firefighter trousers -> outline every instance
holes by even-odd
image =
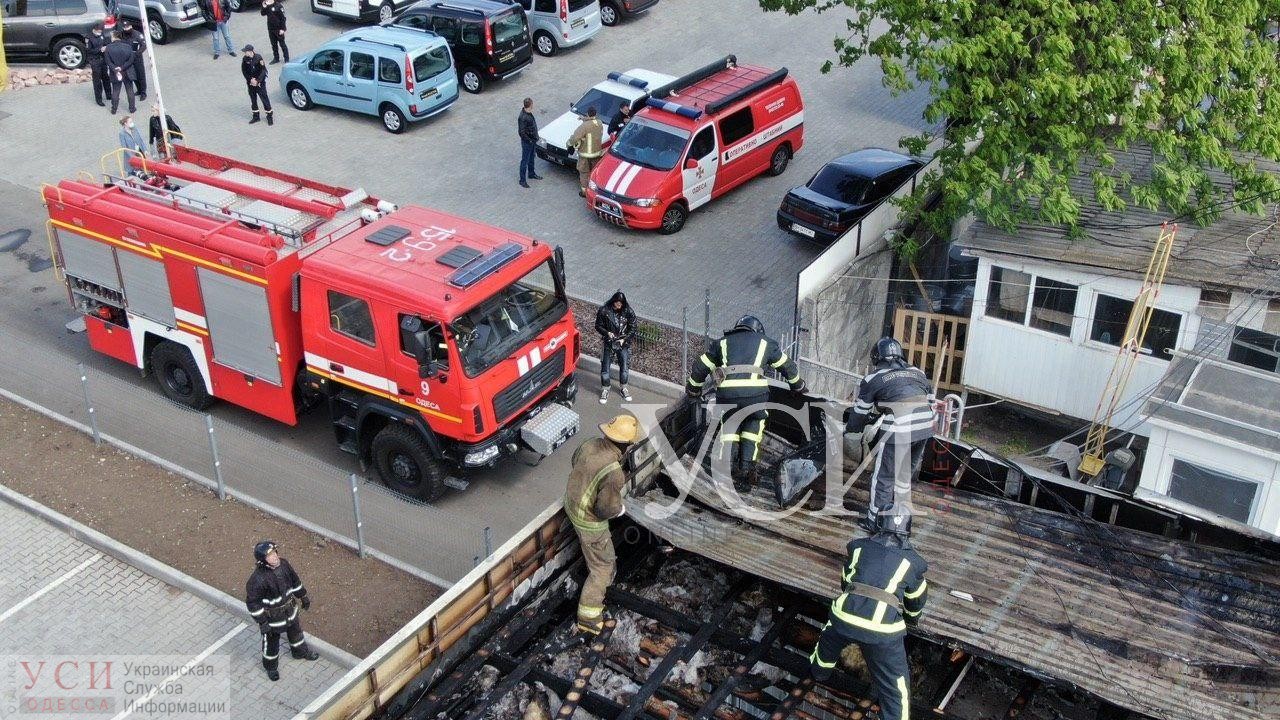
[[[721,448],[721,458],[730,461],[735,479],[745,475],[757,463],[767,417],[767,410],[763,407],[750,411],[751,406],[762,406],[768,402],[768,393],[719,401],[724,410],[721,420],[720,438]]]
[[[579,175],[580,189],[584,191],[587,189],[591,174],[600,160],[600,157],[592,158],[584,158],[580,157],[577,161],[576,166]]]
[[[274,671],[278,669],[281,633],[285,634],[289,643],[291,652],[295,657],[299,657],[308,650],[304,634],[299,621],[296,619],[281,628],[268,628],[262,635],[262,663],[265,670]]]
[[[577,613],[578,625],[583,628],[598,631],[602,627],[606,591],[613,581],[616,570],[616,556],[610,531],[593,532],[577,529],[581,550],[588,569],[588,574],[582,586]]]
[[[888,439],[881,444],[871,476],[869,518],[873,521],[881,513],[912,515],[911,494],[912,484],[920,469],[927,440],[911,441],[901,440],[895,441],[891,433]]]
[[[910,701],[909,696],[910,673],[903,635],[895,635],[878,642],[865,642],[851,638],[828,621],[821,634],[818,642],[810,658],[811,673],[817,682],[826,682],[831,676],[843,650],[850,644],[857,644],[861,650],[872,682],[872,697],[880,706],[880,717],[884,720],[909,720]]]

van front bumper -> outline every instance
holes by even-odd
[[[661,203],[652,207],[642,207],[626,202],[616,195],[603,193],[587,188],[587,205],[599,218],[616,226],[631,229],[654,230],[661,227],[663,208]]]

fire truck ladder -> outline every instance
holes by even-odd
[[[1147,266],[1142,287],[1134,301],[1112,369],[1095,411],[1094,417],[1083,447],[1079,471],[1089,478],[1097,476],[1104,466],[1106,439],[1138,358],[1142,354],[1143,344],[1165,275],[1177,230],[1177,224],[1163,223]]]

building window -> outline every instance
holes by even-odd
[[[1257,330],[1236,326],[1228,356],[1229,360],[1271,372],[1280,372],[1280,336]]]
[[[331,329],[339,333],[372,346],[375,345],[375,332],[368,303],[364,300],[331,290],[327,292],[330,316]]]
[[[1077,298],[1077,286],[1037,277],[1035,283],[1029,325],[1034,328],[1065,336],[1070,336]]]
[[[1242,523],[1249,523],[1259,487],[1257,483],[1228,474],[1212,470],[1174,458],[1169,493],[1170,497],[1196,506]]]
[[[1090,340],[1117,346],[1122,342],[1134,302],[1099,293],[1091,327]],[[1172,357],[1172,349],[1176,348],[1181,322],[1180,314],[1154,308],[1142,346],[1143,352],[1158,358],[1167,360]]]
[[[986,315],[1000,319],[1021,324],[1025,321],[1028,300],[1031,284],[1031,275],[993,265],[986,303]]]

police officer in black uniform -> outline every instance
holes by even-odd
[[[307,645],[298,617],[300,609],[309,609],[311,603],[302,582],[287,560],[278,555],[276,544],[267,539],[254,546],[254,555],[257,566],[246,584],[246,606],[262,632],[262,663],[271,681],[279,680],[278,663],[280,634],[286,633],[293,658],[314,661],[320,657]]]
[[[780,347],[779,343],[766,335],[762,324],[755,316],[745,315],[718,341],[712,343],[693,368],[686,384],[686,394],[697,397],[701,395],[712,372],[722,370],[723,377],[716,386],[717,403],[726,406],[721,433],[721,453],[727,452],[731,461],[731,477],[738,492],[746,493],[757,483],[759,446],[763,436],[767,413],[763,407],[753,410],[734,427],[729,417],[737,410],[762,405],[769,400],[769,371],[779,371],[791,389],[803,393],[805,386],[795,364]]]
[[[106,68],[106,61],[103,50],[111,40],[103,32],[103,25],[95,24],[86,43],[87,61],[91,70],[93,89],[97,105],[105,107],[104,93],[106,100],[110,100],[112,95]]]
[[[918,623],[927,599],[926,562],[913,548],[909,540],[911,517],[882,515],[873,536],[851,540],[847,547],[848,555],[842,574],[842,594],[832,602],[828,621],[810,658],[811,672],[816,681],[827,682],[844,648],[852,643],[859,644],[872,681],[874,696],[880,706],[880,716],[885,720],[909,720],[909,699],[910,673],[905,645],[906,630]]]
[[[137,111],[133,86],[133,69],[136,54],[132,45],[116,36],[112,41],[106,45],[103,51],[110,89],[111,109],[113,115],[117,113],[118,107],[122,92],[128,98],[128,109],[131,114]]]
[[[920,468],[926,444],[933,436],[934,415],[933,408],[934,395],[928,379],[922,371],[905,363],[901,344],[892,337],[882,337],[870,352],[874,368],[861,382],[855,404],[846,414],[846,433],[861,433],[875,416],[883,416],[878,454],[872,475],[870,497],[867,519],[870,527],[874,527],[879,514],[911,516],[910,493],[911,485]]]
[[[266,64],[261,56],[255,52],[253,45],[249,44],[242,47],[243,57],[241,63],[241,68],[246,84],[251,103],[252,115],[250,124],[256,123],[260,121],[258,102],[260,98],[266,114],[266,121],[268,125],[273,125],[273,116],[271,103],[266,87],[268,73]]]
[[[139,31],[135,30],[129,22],[125,22],[122,26],[121,38],[132,46],[134,53],[134,59],[132,79],[136,96],[139,101],[145,100],[147,96],[147,85],[145,51],[146,47],[145,40]]]

